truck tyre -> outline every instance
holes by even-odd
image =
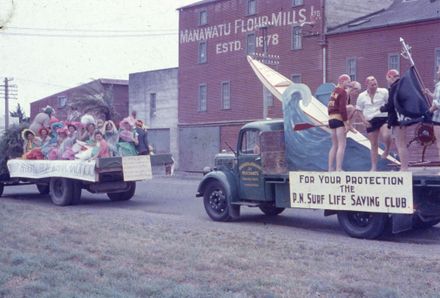
[[[223,186],[219,181],[213,181],[208,184],[204,193],[204,206],[207,213],[212,220],[217,221],[228,221],[232,219],[229,212],[229,205],[227,197],[225,190]]]
[[[44,195],[49,194],[50,191],[49,184],[36,184],[38,190],[40,194]]]
[[[0,182],[0,198],[2,196],[4,189],[4,184]]]
[[[352,237],[356,238],[373,239],[377,238],[383,234],[388,220],[387,214],[377,213],[362,212],[348,211],[338,212],[338,220],[340,224],[346,233]]]
[[[107,197],[108,196],[110,200],[115,201],[125,201],[129,200],[134,196],[136,188],[136,183],[133,181],[129,182],[127,182],[128,184],[128,190],[123,192],[109,193],[107,193]]]
[[[423,230],[428,229],[440,223],[440,220],[435,220],[424,222],[416,215],[414,215],[413,220],[413,229],[419,230]]]
[[[263,205],[258,207],[260,208],[260,209],[265,215],[270,216],[274,216],[278,215],[284,211],[286,209],[284,208],[279,208],[274,206],[268,205]]]
[[[81,198],[82,186],[82,182],[78,180],[72,180],[73,186],[72,203],[73,204],[77,204],[80,202]]]
[[[50,178],[50,182],[49,186],[50,190],[50,194],[52,201],[55,205],[62,206],[70,205],[72,203],[73,199],[74,185],[73,180],[65,178],[58,177]]]

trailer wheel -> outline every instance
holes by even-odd
[[[49,184],[36,184],[38,190],[40,194],[44,195],[49,194],[50,190]]]
[[[286,209],[284,208],[279,208],[274,206],[268,205],[261,205],[263,206],[259,206],[259,208],[265,215],[270,216],[274,216],[278,215],[284,211]]]
[[[123,192],[109,193],[107,193],[107,197],[108,196],[110,200],[115,201],[125,201],[129,200],[134,196],[136,188],[136,183],[133,181],[129,182],[127,182],[128,184],[128,190]]]
[[[217,221],[228,221],[232,219],[229,212],[229,204],[227,198],[226,193],[222,184],[217,181],[213,181],[208,184],[204,193],[204,206],[207,213],[212,220]]]
[[[379,213],[359,212],[344,211],[342,212],[338,212],[338,220],[340,224],[346,233],[352,237],[357,238],[373,239],[377,238],[383,234],[386,226],[387,220],[387,215]]]
[[[50,190],[50,194],[52,201],[55,205],[64,206],[69,205],[73,202],[74,185],[73,180],[59,177],[50,178],[50,182],[49,186]]]
[[[440,223],[440,220],[434,220],[425,222],[420,219],[419,216],[415,215],[414,214],[413,221],[413,229],[419,230],[423,230],[428,229]]]
[[[0,198],[2,196],[4,189],[4,184],[2,183],[0,183]]]

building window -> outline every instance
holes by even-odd
[[[150,93],[150,118],[154,118],[156,115],[156,93]]]
[[[198,111],[201,112],[207,111],[207,88],[206,84],[202,84],[200,85],[199,86],[199,96],[198,107]]]
[[[302,0],[292,0],[292,5],[293,7],[298,6],[304,5],[304,1]]]
[[[347,73],[352,81],[357,80],[357,76],[356,75],[357,71],[356,58],[348,58],[346,64]]]
[[[292,74],[291,78],[292,80],[292,82],[297,83],[302,83],[302,75],[300,74]]]
[[[264,103],[266,107],[270,107],[274,105],[274,101],[272,93],[266,88],[264,86],[263,91]]]
[[[295,50],[302,49],[302,36],[301,27],[299,26],[296,26],[292,27],[292,47],[291,45],[292,50]]]
[[[253,15],[257,13],[256,8],[256,0],[248,0],[247,7],[247,15]]]
[[[230,95],[230,82],[222,82],[221,87],[221,92],[222,104],[224,110],[229,109],[231,108]]]
[[[67,96],[63,95],[57,97],[58,105],[59,108],[63,108],[66,105],[67,101]]]
[[[435,51],[435,72],[437,72],[437,68],[440,64],[440,48],[436,48]]]
[[[205,25],[208,23],[208,18],[207,11],[205,10],[203,10],[199,12],[199,22],[198,22],[200,26]]]
[[[199,43],[198,63],[200,64],[208,62],[207,61],[207,45],[206,41],[204,41]]]
[[[256,37],[255,33],[249,33],[246,38],[246,53],[249,54],[255,54],[256,52]]]
[[[400,73],[400,55],[397,53],[391,53],[393,54],[388,54],[388,69],[395,69],[399,71]]]

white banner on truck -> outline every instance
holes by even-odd
[[[7,162],[8,169],[11,177],[31,178],[34,179],[54,177],[60,177],[76,179],[93,182],[97,182],[97,178],[95,174],[95,161],[67,160],[32,160],[12,159]]]
[[[138,156],[124,156],[122,159],[124,181],[132,181],[152,179],[152,171],[150,157],[149,155],[140,155]]]
[[[300,208],[338,210],[390,213],[413,214],[412,172],[289,172],[290,184],[290,193],[291,207]]]

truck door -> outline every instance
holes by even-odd
[[[238,167],[239,172],[240,194],[240,199],[257,200],[264,200],[265,195],[264,188],[264,183],[261,160],[260,147],[260,131],[255,129],[250,129],[241,131],[239,140]]]

